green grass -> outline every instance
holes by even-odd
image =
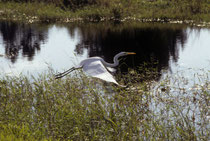
[[[12,2],[2,3],[1,1],[0,6],[0,11],[1,19],[10,20],[21,21],[34,22],[38,21],[49,22],[54,22],[58,20],[66,20],[69,16],[70,12],[66,12],[52,4],[36,3],[16,3]]]
[[[5,77],[0,80],[0,140],[208,140],[209,134],[209,129],[208,104],[210,91],[209,72],[203,73],[203,75],[195,75],[194,77],[199,79],[201,83],[195,83],[190,90],[183,76],[178,75],[174,75],[174,79],[167,77],[158,83],[152,80],[158,75],[154,69],[150,69],[141,74],[131,69],[127,75],[119,74],[117,77],[120,83],[126,82],[129,88],[123,89],[95,79],[89,79],[80,72],[76,72],[74,76],[68,76],[59,80],[55,80],[52,73],[47,74],[31,80],[24,76],[18,77]],[[143,65],[140,70],[145,69]],[[176,83],[180,84],[177,88]]]
[[[31,22],[41,21],[42,22],[63,22],[88,21],[110,21],[108,20],[134,21],[138,20],[141,21],[147,19],[154,21],[158,21],[159,19],[163,21],[178,20],[194,20],[194,22],[210,22],[210,1],[208,0],[160,0],[148,1],[150,0],[132,0],[128,1],[122,0],[111,0],[113,1],[105,0],[101,0],[93,2],[91,1],[85,3],[81,1],[80,3],[75,3],[68,5],[64,5],[61,0],[57,0],[56,2],[41,3],[37,2],[27,3],[3,2],[0,2],[0,15],[1,19],[12,20],[19,20]]]

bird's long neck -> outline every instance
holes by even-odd
[[[113,58],[114,63],[108,63],[103,60],[102,61],[103,64],[108,67],[115,67],[119,65],[119,60],[118,60],[121,55],[117,54],[116,56],[115,54],[114,60]]]

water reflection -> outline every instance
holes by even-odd
[[[204,38],[203,31],[208,32],[204,34],[206,36],[210,35],[207,29],[202,30],[191,28],[181,25],[173,25],[163,24],[159,25],[155,24],[136,24],[132,25],[126,24],[127,25],[119,24],[83,24],[53,25],[33,24],[29,25],[21,23],[5,22],[0,22],[0,54],[4,54],[5,57],[0,57],[0,62],[1,64],[0,71],[6,73],[17,75],[21,73],[25,74],[29,73],[32,74],[41,73],[50,67],[59,72],[74,66],[87,57],[96,56],[101,56],[108,62],[112,62],[114,55],[122,51],[129,51],[136,52],[138,55],[126,57],[125,62],[120,68],[123,72],[127,72],[127,68],[135,68],[145,62],[150,62],[154,60],[159,62],[158,64],[159,72],[163,68],[173,71],[177,64],[184,64],[187,62],[182,59],[190,58],[194,58],[192,55],[188,57],[188,52],[192,52],[191,46],[197,43],[197,47]],[[203,52],[208,52],[208,40],[205,40],[206,43],[200,46],[204,46]],[[199,55],[202,60],[206,60],[207,56],[202,56],[202,51]],[[201,60],[198,57],[194,62]],[[198,39],[199,33],[202,37]],[[194,53],[200,49],[196,48]]]
[[[29,61],[33,60],[33,56],[34,56],[36,51],[40,51],[40,44],[44,42],[47,38],[48,32],[48,28],[42,28],[40,31],[40,25],[38,26],[30,26],[22,23],[6,22],[1,22],[0,25],[0,31],[5,47],[5,54],[8,59],[11,60],[12,63],[15,63],[17,60],[19,55],[21,54],[23,57],[27,57]]]
[[[163,68],[168,68],[168,64],[170,57],[176,62],[178,58],[178,51],[177,47],[178,43],[182,45],[181,47],[184,47],[184,44],[187,38],[186,32],[183,28],[179,28],[165,27],[165,28],[157,26],[149,26],[143,27],[126,27],[128,28],[114,27],[92,27],[86,28],[86,26],[80,27],[82,38],[76,48],[77,53],[80,54],[85,47],[89,50],[89,56],[102,56],[106,61],[112,62],[114,55],[121,51],[133,51],[138,54],[134,58],[130,58],[126,59],[126,64],[130,67],[135,67],[142,63],[142,62],[146,62],[151,61],[151,58],[157,60],[159,63],[159,69]],[[126,71],[127,65],[125,68],[120,68]]]

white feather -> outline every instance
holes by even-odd
[[[116,84],[119,85],[116,81],[112,75],[113,74],[110,74],[102,63],[100,58],[90,58],[87,60],[85,60],[85,63],[81,62],[80,65],[81,65],[84,72],[86,74],[92,77],[98,78],[108,82],[111,82]]]
[[[113,58],[114,63],[109,63],[105,62],[102,58],[98,57],[91,57],[86,59],[82,61],[81,62],[78,67],[74,67],[62,73],[56,75],[56,79],[60,78],[68,74],[74,70],[82,68],[84,72],[85,73],[90,76],[93,77],[98,78],[105,81],[114,83],[118,85],[118,86],[125,87],[117,83],[113,76],[110,72],[115,72],[115,69],[112,67],[115,67],[119,65],[119,57],[131,54],[131,55],[136,53],[130,52],[121,52],[116,55],[115,54],[114,60]]]

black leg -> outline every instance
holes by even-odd
[[[71,68],[61,73],[55,75],[55,79],[61,78],[62,77],[68,74],[74,70],[75,70],[75,67],[74,67],[72,68]]]
[[[73,71],[79,69],[83,68],[82,67],[78,67],[78,68],[73,67],[67,70],[62,73],[60,73],[55,75],[55,79],[58,79],[63,77]]]

